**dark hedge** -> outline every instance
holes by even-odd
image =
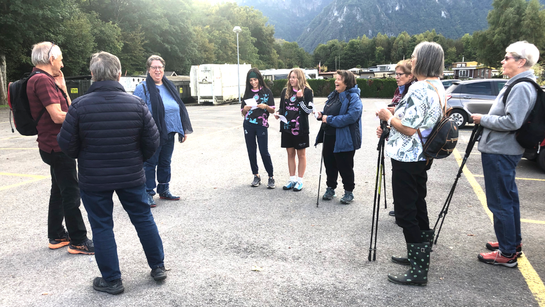
[[[361,91],[360,97],[364,98],[392,98],[397,87],[395,79],[357,79],[357,84]],[[314,93],[314,97],[327,97],[334,89],[334,79],[309,79],[308,82]],[[272,90],[274,97],[279,98],[282,90],[285,86],[287,81],[286,79],[282,79],[273,81]]]

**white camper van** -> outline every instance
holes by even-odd
[[[191,66],[190,79],[191,96],[200,104],[206,103],[219,104],[234,101],[238,101],[239,95],[237,76],[238,75],[237,64],[202,64]],[[240,64],[240,95],[244,96],[246,81],[245,81],[247,73],[251,68],[251,64]]]

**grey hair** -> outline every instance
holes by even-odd
[[[509,53],[514,57],[520,59],[526,59],[526,64],[525,62],[524,67],[531,67],[536,64],[539,59],[540,54],[538,48],[533,44],[529,43],[526,41],[519,41],[514,43],[513,43],[506,48],[506,52]]]
[[[157,60],[161,62],[164,68],[164,66],[166,66],[165,62],[163,58],[157,55],[151,55],[147,60],[146,64],[147,70],[149,70],[151,66],[152,61]]]
[[[53,59],[56,59],[63,54],[62,53],[59,46],[51,42],[41,42],[33,45],[32,50],[31,60],[34,66],[41,65],[46,65],[50,64],[50,57],[53,57]]]
[[[92,55],[90,63],[90,70],[93,76],[93,81],[108,81],[106,80],[118,81],[119,76],[121,73],[121,65],[120,61],[117,56],[114,55],[107,52],[101,51],[103,52],[96,53]]]
[[[434,42],[429,42],[425,41],[418,44],[411,55],[416,56],[416,61],[412,69],[413,75],[417,76],[430,77],[440,77],[443,75],[444,65],[444,53],[442,47],[438,44]]]

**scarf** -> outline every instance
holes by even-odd
[[[165,120],[165,111],[163,102],[154,80],[152,78],[148,72],[146,80],[146,86],[149,92],[152,109],[152,115],[160,134],[160,144],[163,145],[168,141],[168,133]],[[163,84],[170,94],[179,105],[180,112],[180,116],[184,133],[185,134],[191,134],[193,131],[187,110],[184,103],[179,96],[173,83],[164,76],[162,79]]]

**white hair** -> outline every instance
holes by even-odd
[[[62,55],[62,53],[58,45],[51,42],[43,42],[33,45],[31,60],[34,66],[39,65],[46,65],[50,63],[49,59],[52,57],[55,59]]]
[[[513,57],[521,59],[526,59],[525,67],[531,67],[536,64],[539,59],[540,54],[538,48],[533,44],[529,43],[526,41],[519,41],[514,43],[513,43],[506,48],[506,52],[511,54]]]

